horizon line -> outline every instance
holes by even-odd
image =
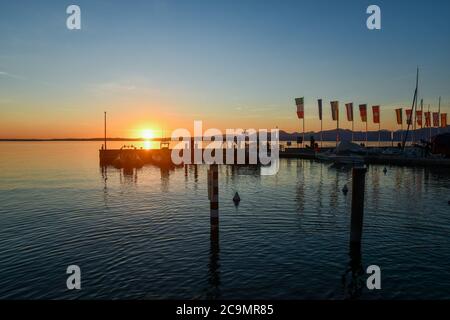
[[[75,137],[67,137],[63,138],[0,138],[0,142],[30,142],[37,141],[35,142],[54,141],[103,141],[106,139],[104,137],[100,138],[100,137],[83,138]],[[141,138],[107,137],[106,140],[109,141],[153,141],[157,142],[158,141],[171,139],[170,135],[169,137],[158,137],[150,139]],[[337,129],[318,131],[309,131],[301,132],[295,131],[290,133],[281,129],[280,128],[280,133],[282,132],[288,135],[302,135],[326,133],[332,133],[337,131]],[[424,130],[441,130],[439,129],[447,130],[450,128],[450,124],[446,128],[436,127],[427,127],[412,129],[408,131],[412,132]],[[384,129],[379,130],[371,130],[366,133],[391,132],[406,132],[406,129],[392,130]],[[339,129],[340,132],[349,132],[365,134],[366,132],[361,130],[355,131],[348,129]]]

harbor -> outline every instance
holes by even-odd
[[[412,147],[406,147],[405,152],[398,148],[388,147],[373,147],[363,148],[354,153],[343,152],[344,157],[340,157],[341,161],[347,160],[347,164],[353,163],[356,158],[361,162],[368,165],[373,164],[384,165],[430,167],[439,167],[450,168],[450,158],[446,158],[445,154],[434,154],[427,152],[425,148],[420,146]],[[166,143],[163,148],[155,149],[147,149],[134,147],[118,149],[99,149],[99,160],[101,166],[115,166],[119,168],[126,167],[141,167],[146,164],[151,164],[164,167],[173,167],[177,165],[172,162],[171,156],[173,149],[169,148],[169,143]],[[288,148],[280,147],[279,154],[279,158],[294,159],[304,159],[327,162],[339,162],[339,159],[328,156],[335,154],[335,148],[328,147],[317,150],[309,148]],[[244,165],[249,163],[249,151],[247,147]],[[191,156],[191,163],[194,163],[194,152],[192,148],[190,152]],[[226,161],[228,152],[226,148],[223,151],[223,157]],[[235,150],[232,163],[235,163],[237,155]]]

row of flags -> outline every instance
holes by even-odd
[[[419,109],[416,113],[416,119],[419,126],[423,126],[423,115],[425,118],[425,127],[438,127],[447,128],[447,113],[432,112],[423,112]],[[304,97],[300,98],[296,98],[295,100],[297,107],[297,115],[299,119],[304,119],[305,115],[304,108]],[[333,121],[339,121],[339,101],[330,101]],[[345,103],[347,118],[350,122],[354,121],[353,103]],[[380,124],[380,106],[378,105],[372,107],[373,119],[373,123]],[[367,122],[367,104],[360,104],[359,107],[360,116],[362,122]],[[397,118],[397,123],[402,126],[403,123],[403,108],[399,108],[395,110]],[[406,109],[405,111],[407,120],[407,124],[412,124],[412,109]],[[318,103],[319,119],[322,120],[322,105],[323,107],[322,99],[318,99]],[[433,120],[433,123],[430,121]]]
[[[339,121],[339,101],[330,101],[331,106],[332,116],[333,121]],[[304,119],[304,98],[296,98],[297,111],[297,115],[299,119]],[[354,121],[353,103],[345,103],[347,118],[348,121]],[[360,104],[359,107],[360,115],[362,122],[367,122],[367,104]],[[380,123],[380,106],[372,106],[373,118],[374,123]],[[322,105],[323,107],[322,99],[319,99],[318,101],[319,119],[322,120]]]
[[[447,113],[431,112],[424,112],[421,110],[416,110],[416,120],[418,126],[423,126],[423,115],[425,118],[425,127],[438,127],[447,128]],[[405,109],[406,117],[406,124],[413,125],[412,114],[413,114],[412,109]],[[397,120],[397,124],[402,125],[403,123],[403,109],[399,108],[394,111],[396,111]]]

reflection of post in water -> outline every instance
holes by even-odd
[[[161,181],[161,191],[165,193],[166,192],[168,192],[169,186],[169,169],[160,167]]]
[[[198,165],[196,164],[192,165],[194,166],[194,182],[197,183],[198,183]]]
[[[345,293],[345,297],[349,299],[356,299],[361,296],[362,290],[364,287],[365,280],[364,276],[365,276],[363,267],[362,263],[361,244],[359,243],[351,243],[350,248],[349,255],[350,259],[346,270],[342,277],[342,283],[344,287]]]
[[[120,181],[121,183],[130,184],[136,184],[137,182],[137,169],[131,168],[124,168],[120,170],[121,174],[120,177]],[[122,170],[123,172],[123,181],[122,178]]]
[[[211,164],[208,173],[208,177],[207,181],[208,185],[208,197],[210,201],[210,251],[209,274],[210,291],[209,289],[208,299],[217,298],[219,295],[219,286],[220,282],[218,269],[219,271],[219,218],[218,175],[218,164]]]
[[[346,292],[351,299],[359,297],[361,293],[364,283],[362,277],[364,273],[361,260],[361,243],[363,226],[364,204],[365,180],[366,168],[362,167],[353,167],[352,184],[352,204],[350,230],[350,261],[346,271],[343,277],[343,283],[346,289]],[[350,281],[347,284],[347,275],[351,273]]]
[[[210,286],[208,293],[207,299],[215,299],[219,298],[220,294],[219,290],[220,282],[220,277],[219,266],[220,268],[219,259],[219,253],[220,249],[219,244],[219,224],[211,224],[210,229],[210,252],[208,269],[209,273],[208,281]]]
[[[334,213],[338,207],[339,187],[339,172],[340,171],[336,170],[335,175],[334,187],[331,188],[330,193],[330,204],[329,202],[330,208],[335,209],[331,211]]]
[[[134,169],[131,167],[124,167],[123,170],[124,176],[132,176],[134,173]]]
[[[372,189],[371,196],[373,200],[374,209],[378,210],[379,209],[380,191],[380,173],[382,169],[381,167],[372,167],[371,174],[372,185]]]
[[[106,187],[106,182],[108,178],[107,173],[107,166],[101,166],[101,170],[102,180],[103,180],[105,184],[105,189]]]
[[[219,194],[218,185],[218,164],[211,164],[208,173],[208,197],[210,201],[210,219],[211,225],[218,225],[219,221],[219,197],[218,192]]]
[[[322,193],[323,185],[323,165],[321,165],[319,166],[320,170],[319,179],[318,192],[317,190],[318,201],[315,203],[318,205],[317,210],[320,216],[323,206],[323,202],[322,204],[323,198],[323,191]]]
[[[304,186],[305,182],[304,175],[304,171],[303,167],[297,167],[297,176],[296,191],[296,195],[297,209],[298,213],[302,213],[302,215],[304,211],[305,197]]]
[[[107,172],[107,166],[102,166],[101,169],[102,179],[104,183],[103,195],[104,199],[105,207],[107,204],[107,191],[108,193],[107,184],[108,177]]]

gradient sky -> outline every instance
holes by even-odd
[[[393,108],[410,106],[415,84],[415,68],[420,67],[420,96],[436,109],[438,96],[442,95],[442,109],[450,112],[450,1],[363,1],[350,0],[272,1],[229,0],[135,1],[78,0],[68,1],[0,1],[0,138],[31,138],[102,137],[103,110],[108,111],[110,122],[109,136],[138,137],[143,128],[171,130],[180,127],[192,129],[194,120],[203,120],[205,128],[280,128],[288,131],[301,130],[295,114],[294,97],[305,96],[307,130],[319,130],[316,99],[324,98],[324,130],[336,127],[331,120],[329,100],[339,100],[341,104],[341,126],[349,129],[342,104],[349,102],[381,105],[382,128],[395,129]],[[382,31],[369,31],[366,27],[366,8],[371,4],[380,5],[382,12]],[[82,31],[66,30],[66,7],[71,4],[80,5],[82,13]],[[355,129],[363,129],[358,115]],[[374,131],[378,126],[371,124]]]

